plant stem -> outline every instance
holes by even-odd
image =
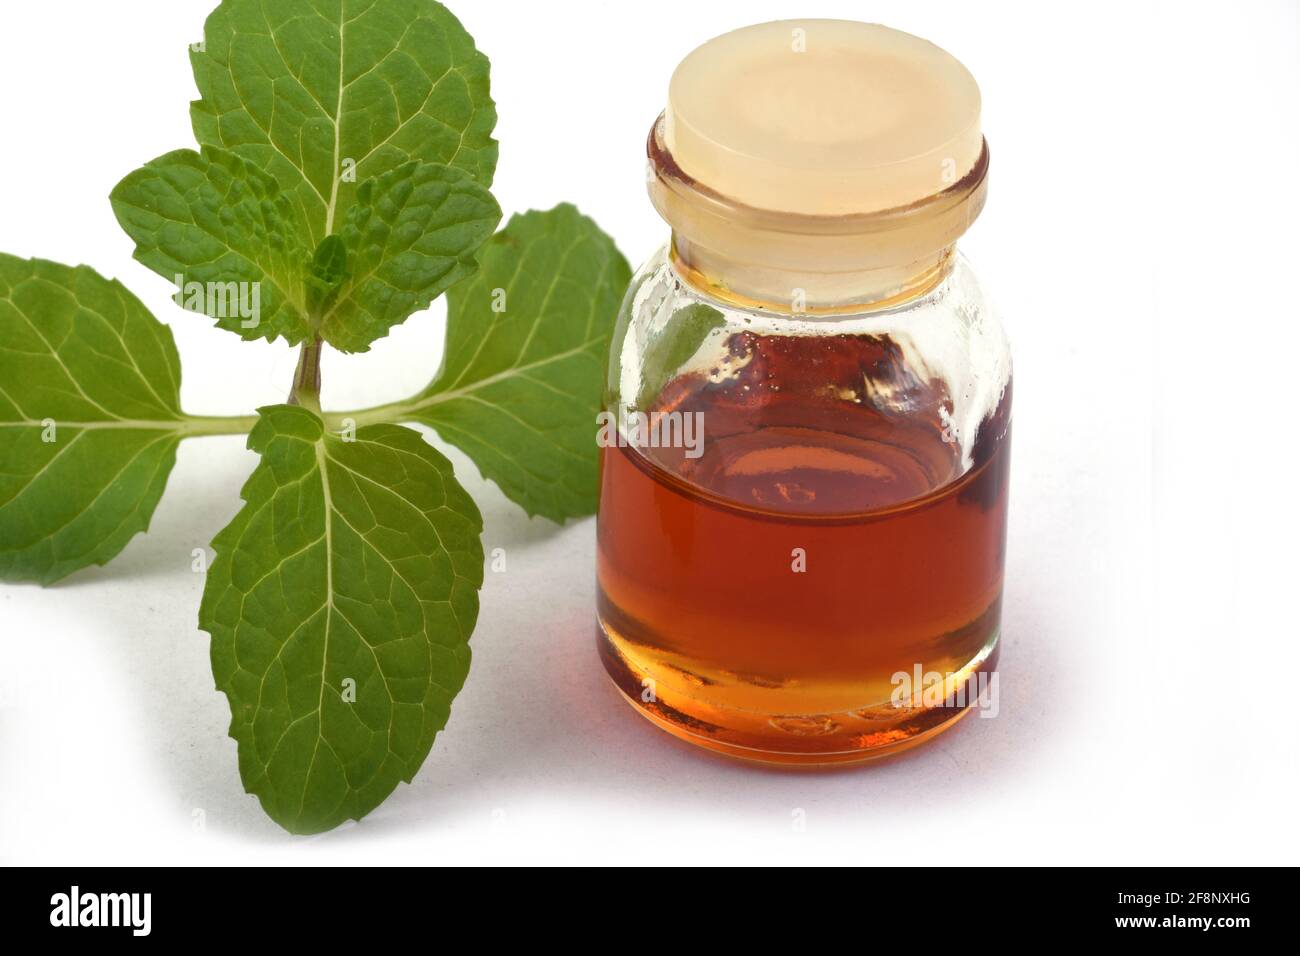
[[[191,436],[204,436],[245,434],[252,430],[258,420],[258,415],[246,416],[186,416],[179,428],[184,434]]]
[[[396,423],[412,420],[410,413],[415,402],[412,398],[400,401],[359,409],[323,413],[323,417],[329,427],[336,429],[341,427],[345,421],[350,421],[358,427],[379,423]]]
[[[301,345],[300,355],[292,390],[288,399],[288,404],[302,406],[320,415],[320,364],[323,346],[319,336]]]

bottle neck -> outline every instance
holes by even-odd
[[[670,260],[681,278],[700,292],[733,305],[795,315],[831,315],[868,312],[894,307],[931,291],[950,273],[955,257],[955,246],[950,246],[911,262],[840,272],[820,272],[782,268],[734,258],[725,251],[709,249],[674,231],[670,248]]]
[[[940,282],[951,268],[956,243],[982,209],[987,189],[988,151],[984,145],[978,162],[965,176],[942,191],[906,206],[847,215],[814,215],[748,206],[722,195],[682,171],[663,143],[662,117],[652,128],[648,141],[648,189],[652,203],[672,229],[672,263],[686,281],[712,296],[748,306],[809,315],[854,312],[886,308],[927,292]]]

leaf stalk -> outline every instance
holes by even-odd
[[[319,397],[321,376],[320,365],[323,346],[322,339],[318,336],[311,340],[304,342],[301,348],[292,390],[288,399],[289,405],[299,405],[312,411],[319,415],[321,410]]]

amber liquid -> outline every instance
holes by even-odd
[[[693,458],[685,447],[603,449],[598,535],[598,642],[604,665],[617,685],[643,714],[678,736],[732,755],[779,762],[816,763],[861,760],[897,751],[936,733],[968,711],[957,707],[898,705],[896,673],[926,671],[964,682],[996,664],[1007,501],[1010,387],[978,431],[968,469],[940,410],[952,408],[945,390],[911,372],[897,346],[886,336],[781,337],[732,334],[722,367],[678,378],[663,390],[656,411],[703,412],[703,453]]]

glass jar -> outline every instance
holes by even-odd
[[[875,25],[813,19],[762,24],[715,38],[682,61],[648,141],[649,193],[673,236],[634,276],[613,336],[603,428],[598,537],[598,647],[607,671],[632,705],[680,738],[735,756],[784,763],[832,763],[868,759],[902,750],[940,732],[976,706],[994,712],[1007,501],[1012,368],[1006,338],[971,269],[954,244],[984,206],[989,159],[979,126],[979,90],[960,62],[925,41]]]

